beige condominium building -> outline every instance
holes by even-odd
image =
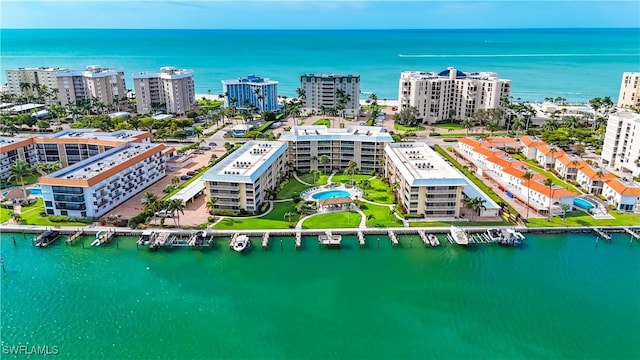
[[[617,105],[620,107],[640,107],[640,72],[626,72],[623,73]]]
[[[282,134],[279,140],[287,142],[289,146],[288,157],[291,166],[299,172],[306,172],[312,169],[317,169],[325,171],[340,170],[344,169],[348,166],[350,161],[355,161],[360,172],[367,172],[374,170],[381,170],[385,144],[393,142],[391,135],[382,127],[358,126],[351,126],[344,128],[328,128],[322,125],[304,126],[294,127],[289,131]],[[326,164],[321,160],[326,159]]]
[[[196,103],[195,94],[195,90],[193,78],[193,71],[184,69],[177,69],[173,67],[162,67],[159,72],[142,72],[133,74],[134,88],[136,99],[137,113],[142,114],[151,112],[154,110],[164,110],[168,113],[177,114],[181,115],[192,109]]]
[[[122,99],[126,97],[126,89],[123,69],[113,68],[103,68],[97,65],[87,66],[85,71],[79,70],[64,71],[56,73],[59,100],[62,105],[72,104],[82,99],[96,99],[106,104],[110,104],[114,103],[114,99]]]
[[[438,73],[434,72],[425,72],[409,71],[401,73],[398,96],[400,109],[415,107],[418,111],[418,118],[424,123],[431,124],[437,121],[447,119],[463,119],[472,117],[477,110],[499,108],[502,98],[510,98],[511,80],[499,79],[496,73],[488,72],[471,72],[467,73],[457,69],[450,67]]]
[[[427,218],[451,218],[459,216],[463,200],[464,187],[469,185],[463,175],[457,171],[425,143],[413,142],[388,143],[385,147],[385,175],[391,184],[398,183],[397,198],[409,215],[422,215]]]
[[[219,162],[201,177],[205,185],[205,192],[207,199],[213,198],[218,199],[213,210],[226,210],[256,212],[268,199],[269,191],[277,189],[280,179],[284,176],[287,151],[287,144],[279,141],[259,141],[253,140],[246,143],[241,147]]]
[[[57,100],[54,96],[45,96],[45,94],[40,94],[36,85],[43,86],[50,92],[58,88],[56,73],[68,70],[64,68],[59,68],[39,67],[37,68],[21,68],[10,70],[6,70],[8,92],[19,97],[27,97],[42,96],[46,103],[51,103]]]
[[[311,73],[302,75],[300,88],[305,91],[305,98],[303,101],[303,112],[308,113],[318,113],[321,107],[330,108],[335,108],[338,104],[337,90],[342,89],[348,97],[344,111],[346,116],[357,116],[359,112],[360,80],[360,75],[322,74],[313,74]]]

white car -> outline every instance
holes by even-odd
[[[172,216],[173,215],[169,212],[165,210],[163,210],[155,213],[156,218],[157,217],[164,218],[171,218]]]

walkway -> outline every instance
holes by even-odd
[[[315,186],[312,184],[310,184],[302,180],[297,174],[298,173],[293,172],[293,177],[299,182],[305,185],[310,186]]]

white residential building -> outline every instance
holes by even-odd
[[[56,73],[68,70],[64,68],[56,68],[41,67],[37,68],[20,68],[12,70],[6,70],[7,80],[7,89],[9,93],[21,97],[27,97],[42,96],[47,104],[56,102],[57,98],[52,95],[53,89],[58,89]],[[44,86],[51,95],[47,96],[39,93],[37,88],[34,85]],[[22,84],[28,84],[28,86]]]
[[[624,72],[622,78],[621,85],[618,100],[618,107],[640,107],[640,72]]]
[[[269,191],[277,189],[280,179],[285,175],[285,165],[287,158],[287,143],[276,141],[258,141],[254,140],[248,142],[220,161],[202,176],[202,180],[205,184],[205,194],[208,199],[214,198],[218,199],[213,210],[224,210],[257,212],[268,199]]]
[[[631,174],[631,176],[636,177],[640,175],[640,114],[629,111],[621,111],[609,115],[607,124],[603,147],[601,155],[601,163],[606,167],[610,167],[623,172]]]
[[[382,170],[381,162],[384,157],[383,153],[385,144],[393,142],[391,135],[382,127],[356,126],[351,126],[344,128],[328,128],[322,125],[292,127],[290,131],[282,133],[279,140],[288,142],[288,159],[298,172],[307,172],[312,169],[329,170],[327,171],[347,169],[350,161],[355,161],[359,171],[366,172],[373,170]],[[323,155],[327,157],[328,163],[322,163]]]
[[[151,112],[164,104],[162,110],[166,110],[167,113],[178,114],[184,114],[188,111],[194,108],[196,102],[195,95],[195,88],[193,78],[193,71],[185,69],[177,69],[173,67],[162,67],[159,72],[142,72],[133,74],[134,88],[136,99],[137,112],[140,114]]]
[[[120,146],[40,178],[40,185],[47,215],[62,215],[74,217],[87,217],[98,218],[165,176],[165,158],[163,151],[166,147],[162,144],[140,143],[132,143]]]
[[[348,99],[344,111],[346,116],[357,116],[359,112],[360,80],[360,75],[322,74],[306,74],[301,76],[301,84],[300,88],[305,91],[305,97],[303,104],[303,112],[308,113],[318,113],[321,107],[330,108],[336,108],[338,101],[337,92],[339,89],[345,92]]]
[[[31,168],[36,166],[38,162],[38,155],[37,150],[32,138],[0,137],[0,179],[7,179],[10,175],[10,167],[12,163],[19,159],[27,162]]]
[[[637,212],[640,211],[640,185],[630,180],[617,179],[611,179],[605,180],[603,187],[602,194],[616,210],[623,211],[633,211]]]
[[[496,73],[486,72],[476,72],[466,73],[451,67],[441,72],[425,72],[409,71],[401,73],[398,96],[400,109],[415,107],[418,111],[418,118],[424,123],[432,124],[437,121],[451,118],[456,119],[463,119],[472,117],[477,110],[499,108],[502,99],[510,97],[511,80],[499,79]]]
[[[112,104],[119,99],[126,99],[126,89],[123,69],[113,68],[103,68],[97,65],[87,66],[86,71],[63,71],[56,74],[58,92],[58,99],[63,106],[69,103],[75,103],[79,100],[86,99],[96,99],[107,105]]]

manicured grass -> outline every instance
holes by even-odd
[[[39,213],[44,212],[44,203],[42,199],[38,199],[35,203],[29,206],[21,208],[21,217],[25,222],[26,225],[32,225],[49,226],[53,227],[58,226],[70,226],[83,227],[88,225],[80,222],[53,222],[47,217],[41,217]]]
[[[361,219],[361,215],[356,212],[338,212],[336,213],[320,214],[309,218],[303,222],[302,227],[306,229],[319,229],[342,228],[355,228],[359,226]]]
[[[313,125],[324,125],[327,127],[331,127],[331,120],[326,118],[321,118],[314,122]]]
[[[399,124],[394,124],[394,129],[401,131],[413,131],[413,132],[417,131],[421,131],[425,129],[423,126],[407,126]]]
[[[23,177],[25,186],[35,184],[37,181],[40,175],[36,173]],[[4,183],[3,188],[7,188],[16,186],[20,186],[20,188],[22,184],[19,179],[15,180],[11,181],[13,182],[8,182]]]
[[[333,183],[337,183],[350,184],[351,182],[351,177],[350,175],[346,175],[341,172],[333,176],[332,181]],[[365,174],[355,174],[353,177],[354,186],[359,180],[369,179],[373,176]]]
[[[213,227],[218,230],[241,229],[284,229],[289,228],[288,220],[284,215],[288,212],[292,212],[296,214],[291,218],[291,222],[294,226],[299,219],[299,215],[295,211],[295,205],[293,201],[273,203],[273,209],[267,214],[258,218],[225,218]]]
[[[9,220],[13,211],[10,209],[0,208],[0,223],[3,223]]]
[[[393,204],[395,199],[393,194],[389,186],[385,182],[378,178],[376,178],[370,181],[371,188],[367,189],[367,194],[363,197],[366,199],[374,202],[386,204]]]
[[[299,193],[306,189],[310,187],[303,184],[298,181],[294,178],[291,178],[285,182],[283,182],[281,190],[278,193],[276,197],[277,200],[288,199],[293,198],[294,195],[299,195]]]
[[[518,154],[514,154],[513,158],[524,162],[531,167],[532,170],[551,179],[554,184],[579,194],[584,193],[574,186],[562,180],[557,177],[552,173],[539,166],[536,161],[531,159],[527,159],[522,156]]]
[[[433,127],[441,129],[446,129],[444,130],[451,129],[458,130],[462,129],[462,125],[459,123],[440,123],[442,124],[438,124],[432,125]]]
[[[575,211],[567,214],[565,220],[562,219],[562,215],[554,216],[551,217],[550,221],[544,218],[529,219],[527,227],[554,227],[577,226],[637,226],[640,222],[640,214],[624,213],[613,211],[609,213],[616,218],[614,219],[595,219],[591,216],[581,211]]]
[[[409,222],[409,227],[447,227],[451,225],[462,226],[511,226],[514,224],[509,222],[499,221],[488,221],[484,222],[480,221],[475,221],[463,222],[457,221],[455,222]]]
[[[399,227],[403,226],[402,221],[394,216],[390,211],[389,207],[371,204],[363,202],[359,204],[360,209],[367,215],[373,215],[373,218],[367,220],[367,227]]]
[[[303,180],[303,181],[310,184],[314,184],[314,180],[313,177],[314,176],[309,173],[305,173],[297,175]],[[321,175],[316,179],[318,185],[326,185],[328,181],[328,175]]]
[[[167,200],[169,199],[180,191],[185,188],[190,184],[197,180],[203,175],[205,174],[210,167],[209,166],[205,166],[204,168],[190,179],[187,180],[183,183],[177,186],[174,190],[163,197],[162,200]]]

